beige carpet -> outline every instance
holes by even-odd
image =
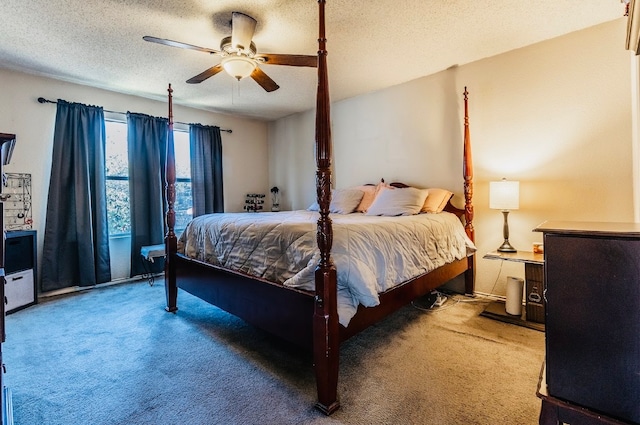
[[[160,282],[152,287],[143,282],[114,286],[54,299],[11,315],[7,319],[7,340],[3,349],[8,371],[4,379],[13,392],[15,422],[19,425],[98,424],[325,424],[537,424],[540,402],[535,395],[540,367],[544,356],[544,333],[479,317],[485,303],[458,296],[449,299],[441,308],[427,312],[410,305],[342,345],[339,388],[342,408],[328,418],[314,409],[315,383],[310,356],[181,291],[177,315],[164,312],[164,290]]]
[[[407,309],[345,345],[342,352],[342,405],[344,409],[335,418],[345,418],[345,423],[358,423],[355,418],[367,418],[363,423],[447,424],[537,424],[540,403],[535,394],[541,365],[544,358],[544,333],[500,322],[478,316],[486,304],[482,302],[469,303],[467,297],[455,296],[441,307],[429,312]],[[358,381],[358,375],[363,383],[355,386],[350,380]]]

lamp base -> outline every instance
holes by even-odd
[[[505,239],[503,243],[497,250],[499,252],[508,252],[513,253],[518,251],[511,245],[507,239]]]

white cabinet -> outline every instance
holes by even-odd
[[[23,271],[14,273],[5,276],[6,284],[5,288],[6,308],[7,312],[11,312],[23,307],[24,307],[34,304],[36,300],[35,288],[34,283],[33,269]]]

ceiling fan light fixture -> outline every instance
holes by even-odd
[[[241,55],[233,55],[222,58],[222,65],[226,72],[230,75],[238,80],[238,81],[244,78],[249,76],[253,72],[256,67],[256,63],[251,59],[245,56]]]
[[[259,64],[282,65],[300,67],[318,67],[318,57],[314,55],[264,54],[257,55],[257,49],[255,44],[252,40],[256,27],[256,20],[249,16],[239,12],[233,12],[231,22],[232,34],[223,38],[220,43],[220,50],[203,47],[171,40],[144,35],[143,40],[173,47],[196,50],[221,57],[221,62],[185,81],[189,84],[197,84],[224,71],[237,80],[249,77],[267,92],[272,92],[279,88],[278,84],[260,68]]]

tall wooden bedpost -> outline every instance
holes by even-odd
[[[464,189],[465,203],[465,230],[470,239],[475,242],[475,230],[473,226],[474,211],[472,202],[473,190],[473,168],[471,146],[469,124],[468,99],[468,93],[466,85],[464,91],[464,141],[463,164]],[[475,255],[468,256],[469,266],[465,274],[465,294],[472,296],[474,291],[475,273]]]
[[[176,180],[175,157],[173,137],[172,89],[169,83],[168,92],[168,131],[167,138],[165,174],[166,174],[166,195],[168,207],[166,218],[167,232],[165,238],[165,279],[166,309],[169,313],[177,311],[177,287],[175,267],[172,261],[173,256],[177,250],[177,240],[175,232],[175,212],[174,207],[176,195],[175,184]]]
[[[333,236],[331,219],[329,217],[329,207],[331,199],[331,155],[330,104],[328,87],[326,39],[325,34],[325,0],[319,0],[319,34],[317,102],[316,109],[316,161],[317,165],[316,180],[317,201],[320,215],[317,226],[317,242],[320,253],[320,262],[315,272],[315,282],[316,290],[313,323],[313,352],[318,398],[316,407],[327,415],[339,408],[337,389],[339,362],[339,326],[337,310],[337,273],[331,258],[331,252]]]

